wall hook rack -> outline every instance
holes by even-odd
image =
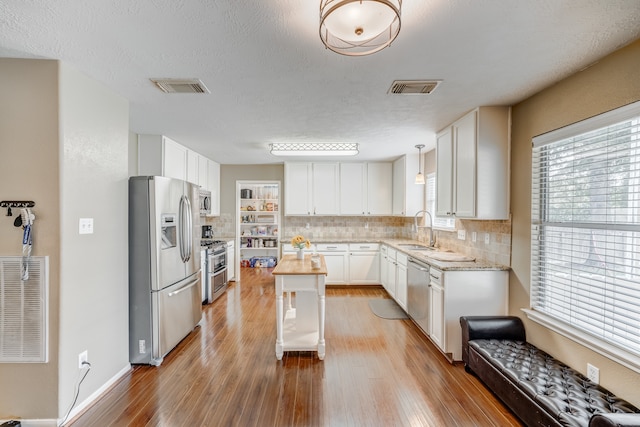
[[[0,201],[0,208],[31,208],[35,206],[35,202],[33,201]]]
[[[31,208],[35,206],[35,202],[31,201],[0,201],[0,208],[7,208],[7,212],[6,216],[13,216],[12,210],[10,209],[15,208]]]

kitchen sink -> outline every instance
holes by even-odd
[[[415,244],[398,244],[397,246],[403,249],[421,251],[435,251],[436,249],[435,247],[431,247],[423,245]]]

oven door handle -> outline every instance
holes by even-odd
[[[211,273],[212,275],[216,275],[227,270],[227,266],[224,267],[224,268],[216,270]]]

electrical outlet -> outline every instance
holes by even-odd
[[[491,240],[490,233],[485,233],[484,240],[485,245],[489,245],[490,243],[490,238]]]
[[[368,223],[367,221],[364,226],[365,229],[368,229],[369,228]]]
[[[599,368],[596,367],[588,363],[587,366],[587,376],[589,380],[596,384],[599,384]]]
[[[88,350],[85,350],[78,355],[78,368],[80,369],[84,368],[83,367],[84,362],[88,362]]]
[[[146,353],[146,341],[144,340],[139,340],[139,353],[142,354]]]
[[[473,231],[471,236],[472,238],[472,242],[474,242],[475,243],[477,239],[477,232]]]
[[[464,230],[458,230],[457,235],[458,239],[461,240],[465,240],[466,238],[466,231]]]
[[[310,223],[306,223],[306,229],[310,229]]]

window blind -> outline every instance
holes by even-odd
[[[436,208],[436,173],[432,173],[427,175],[426,184],[426,207],[428,211],[432,214],[433,218],[433,224],[434,228],[453,229],[455,228],[455,219],[446,217],[439,217],[435,216]]]
[[[534,139],[532,158],[532,199],[531,308],[635,355],[640,355],[640,102]]]

